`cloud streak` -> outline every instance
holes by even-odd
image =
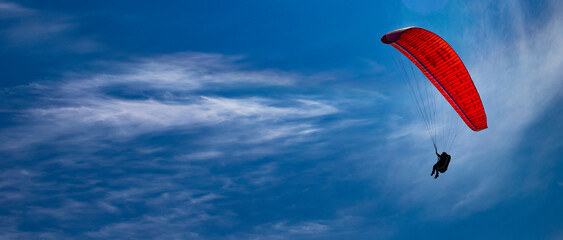
[[[51,51],[58,52],[58,51],[82,54],[94,52],[103,48],[101,44],[90,38],[80,37],[73,37],[71,33],[77,29],[76,20],[70,17],[33,9],[26,8],[17,3],[1,1],[0,4],[0,12],[2,16],[0,18],[4,23],[0,31],[1,42],[7,47],[23,49],[26,48],[33,48],[37,51]]]
[[[85,215],[99,220],[108,215],[123,220],[105,223],[95,229],[86,227],[81,236],[88,238],[125,238],[168,237],[172,239],[197,238],[202,227],[207,225],[228,226],[234,224],[232,219],[236,214],[227,208],[218,209],[215,204],[234,194],[249,194],[253,191],[266,191],[269,187],[277,185],[281,178],[277,164],[269,162],[254,162],[264,157],[283,153],[288,146],[293,146],[324,129],[316,123],[318,118],[338,113],[339,109],[326,101],[318,101],[313,97],[282,93],[284,88],[306,77],[274,70],[246,70],[238,62],[240,58],[214,54],[183,53],[167,56],[161,56],[112,65],[110,74],[71,74],[67,79],[56,82],[40,82],[7,90],[3,94],[4,100],[20,103],[8,110],[18,121],[18,125],[1,129],[1,154],[16,159],[3,164],[16,163],[23,168],[17,172],[4,170],[0,182],[1,201],[6,206],[17,206],[24,200],[28,214],[14,214],[9,217],[12,224],[5,225],[5,232],[12,232],[14,237],[31,236],[17,230],[20,224],[34,225],[33,219],[45,219],[62,224],[75,221]],[[246,95],[248,88],[265,86],[282,90],[277,98]],[[138,138],[164,138],[178,136],[186,146],[174,143],[145,147],[146,143]],[[236,173],[212,173],[221,166],[251,167]],[[113,157],[99,157],[98,153],[120,149],[130,153]],[[50,233],[46,230],[32,236],[65,239],[65,233]],[[240,88],[240,96],[222,96],[217,93],[224,89],[232,90]],[[30,165],[22,164],[43,153],[48,154]],[[314,230],[321,225],[306,225],[301,228]],[[141,233],[151,229],[155,231],[152,235]],[[168,229],[170,233],[156,231],[158,229]],[[19,191],[8,191],[16,185]],[[158,210],[165,205],[174,207]],[[291,227],[290,232],[299,231]]]
[[[249,84],[284,85],[290,83],[294,78],[292,74],[281,73],[277,74],[273,71],[250,71],[247,77],[243,77],[244,72],[229,64],[234,64],[231,58],[214,55],[194,53],[160,57],[151,60],[145,59],[137,64],[120,64],[126,68],[115,74],[95,75],[56,83],[50,82],[35,84],[22,88],[21,92],[35,92],[43,101],[41,107],[32,107],[23,111],[21,115],[33,122],[32,127],[28,126],[7,130],[3,137],[9,144],[4,145],[3,149],[16,149],[32,143],[52,141],[63,134],[70,135],[79,135],[83,141],[95,141],[91,138],[106,137],[130,138],[142,134],[167,130],[173,128],[182,129],[229,124],[236,126],[266,124],[263,129],[254,129],[257,133],[255,141],[271,140],[290,134],[300,135],[317,131],[300,123],[293,125],[284,125],[282,121],[312,118],[338,112],[336,108],[325,103],[304,98],[300,99],[292,96],[283,100],[260,97],[222,97],[212,93],[205,94],[204,90],[229,87],[233,84]],[[280,123],[276,127],[274,122]]]

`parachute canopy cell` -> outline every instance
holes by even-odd
[[[437,35],[427,30],[416,27],[410,27],[393,31],[386,34],[381,38],[382,42],[393,46],[413,62],[442,94],[472,131],[479,131],[487,128],[487,118],[478,92],[465,66],[459,57],[446,41]]]

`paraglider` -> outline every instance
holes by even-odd
[[[451,156],[445,152],[442,152],[442,154],[438,154],[437,150],[435,147],[436,154],[438,158],[438,159],[437,163],[433,165],[433,169],[431,175],[431,176],[434,175],[435,172],[436,174],[434,178],[438,178],[439,174],[439,172],[443,173],[446,171],[447,171],[451,158]]]
[[[430,82],[433,89],[425,89],[425,83],[421,83],[412,77],[403,63],[402,68],[410,85],[416,107],[424,122],[438,156],[438,163],[434,164],[432,176],[436,170],[436,178],[439,172],[446,172],[451,156],[444,151],[440,156],[436,147],[450,148],[456,138],[465,128],[456,130],[456,122],[461,118],[467,127],[474,131],[480,131],[487,128],[487,118],[478,92],[464,64],[456,53],[447,42],[437,35],[427,30],[416,27],[409,27],[390,32],[382,36],[381,41],[392,46],[409,59],[424,75]],[[440,122],[439,117],[447,114],[440,112],[450,110],[437,110],[436,106],[445,99],[455,111],[460,118]],[[430,98],[437,88],[443,99]],[[447,123],[455,127],[445,126]],[[413,69],[412,74],[415,74]]]

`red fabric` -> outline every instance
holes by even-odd
[[[400,51],[412,61],[425,75],[443,95],[469,127],[476,132],[487,128],[487,121],[485,112],[480,97],[468,72],[462,61],[449,44],[437,35],[427,30],[413,27],[413,28],[404,29],[398,40],[389,43],[394,47]]]

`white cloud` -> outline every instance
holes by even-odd
[[[278,231],[289,232],[287,233],[300,235],[303,234],[316,234],[324,232],[328,230],[328,226],[321,224],[313,222],[303,222],[298,224],[290,225],[284,222],[280,222],[273,225],[272,228]]]
[[[100,87],[108,85],[115,85],[115,82],[125,83],[129,83],[131,88],[136,89],[144,89],[148,88],[157,89],[164,89],[170,91],[179,91],[196,90],[202,88],[224,87],[227,84],[235,88],[242,88],[247,85],[237,86],[243,84],[252,85],[252,87],[260,85],[264,86],[291,85],[295,81],[305,77],[292,73],[273,70],[256,70],[246,69],[245,65],[241,63],[242,57],[238,56],[226,56],[218,54],[194,53],[180,53],[176,54],[138,59],[131,63],[112,63],[112,65],[116,65],[122,69],[126,69],[126,72],[118,75],[113,75],[99,76],[98,81],[78,82],[75,84],[67,86],[70,90],[84,88],[89,88],[93,85]],[[135,82],[139,86],[134,86]]]
[[[234,234],[228,237],[235,239],[253,239],[257,240],[276,239],[347,239],[362,238],[376,236],[380,239],[387,239],[394,234],[391,224],[383,222],[375,224],[368,219],[351,215],[345,215],[340,214],[328,220],[290,221],[276,221],[263,224],[256,226],[252,232],[243,232]],[[356,207],[359,212],[365,211],[365,208]],[[362,228],[362,232],[357,230]]]
[[[76,23],[76,19],[66,16],[23,7],[19,4],[10,2],[0,2],[0,19],[17,19],[17,21],[7,21],[3,29],[0,29],[0,36],[8,41],[3,41],[3,47],[20,48],[34,48],[38,51],[57,52],[88,53],[102,49],[101,44],[90,38],[72,36],[72,32],[79,27]]]
[[[318,239],[323,236],[329,236],[328,231],[329,233],[330,228],[326,225],[319,222],[311,221],[305,221],[303,222],[295,223],[291,224],[287,222],[282,222],[270,223],[258,226],[255,229],[256,233],[244,234],[239,237],[235,237],[235,239],[255,239],[253,240],[272,239]]]
[[[217,151],[206,151],[202,152],[198,152],[182,155],[177,158],[181,160],[186,160],[190,161],[195,160],[206,160],[216,158],[223,156],[224,156],[224,153]]]
[[[249,96],[222,96],[212,91],[226,89],[264,87],[281,88],[307,77],[275,70],[245,70],[245,66],[236,62],[241,58],[214,54],[183,53],[166,56],[140,59],[131,62],[111,64],[113,73],[73,75],[58,82],[41,82],[8,90],[5,94],[11,96],[25,96],[20,99],[5,99],[28,102],[27,107],[19,111],[18,120],[20,125],[2,129],[0,137],[2,153],[10,153],[24,158],[37,154],[36,146],[49,146],[49,151],[64,152],[62,156],[37,159],[32,168],[18,173],[3,171],[3,176],[10,176],[0,181],[0,188],[7,189],[16,185],[21,191],[2,194],[2,203],[10,203],[24,199],[38,199],[43,197],[35,188],[59,193],[49,196],[59,202],[45,205],[30,203],[30,216],[62,222],[68,222],[85,215],[96,217],[102,214],[119,217],[125,214],[134,214],[135,218],[107,224],[83,234],[98,238],[134,238],[147,237],[133,232],[151,230],[156,232],[152,235],[169,239],[181,239],[198,237],[198,227],[206,223],[222,225],[231,224],[233,212],[225,209],[217,212],[216,201],[225,201],[225,193],[249,194],[251,190],[264,189],[282,180],[275,164],[267,163],[235,173],[214,174],[203,164],[213,164],[217,167],[238,162],[248,162],[285,151],[283,147],[297,143],[323,130],[314,122],[317,118],[338,112],[337,108],[326,102],[303,96],[285,95],[278,92],[276,98]],[[198,148],[183,147],[179,150],[172,150],[164,146],[151,146],[145,150],[132,149],[138,161],[127,154],[113,157],[96,157],[96,152],[127,145],[128,149],[137,147],[136,138],[146,134],[167,136],[170,132],[196,132],[211,128],[213,133],[193,139],[187,138],[180,140],[192,144],[197,144]],[[148,208],[147,212],[125,207],[124,203],[135,206],[142,205]],[[312,231],[320,226],[306,224],[302,230]],[[177,229],[168,234],[155,231],[160,228]],[[21,216],[15,216],[9,221],[22,222]],[[76,176],[73,170],[90,169]],[[73,183],[58,183],[59,176]],[[31,94],[41,101],[38,105],[35,99],[25,98]],[[35,182],[22,181],[36,176]],[[5,230],[18,232],[15,226]],[[89,202],[83,201],[84,196],[88,196]],[[61,238],[65,234],[54,234]],[[13,180],[16,173],[18,181]]]
[[[322,102],[289,96],[285,99],[274,99],[259,97],[225,97],[196,94],[194,90],[201,91],[210,87],[210,80],[214,84],[211,88],[224,88],[236,83],[277,85],[290,83],[296,75],[273,71],[248,71],[250,78],[243,77],[245,71],[239,70],[231,58],[218,55],[191,53],[145,59],[136,64],[117,64],[123,68],[122,73],[84,76],[77,80],[66,80],[58,83],[50,82],[32,84],[20,91],[34,92],[51,103],[25,110],[24,115],[33,122],[30,126],[18,127],[6,130],[2,138],[11,144],[2,145],[2,149],[13,149],[36,143],[68,140],[60,139],[60,135],[72,136],[74,142],[90,142],[97,138],[128,138],[147,133],[175,129],[187,129],[205,126],[212,127],[226,122],[236,128],[247,126],[248,130],[241,134],[254,133],[252,142],[265,141],[287,136],[309,134],[320,129],[309,124],[301,123],[285,124],[286,120],[308,119],[337,112],[337,108]],[[110,93],[117,88],[134,94],[153,91],[155,93],[144,93],[143,97],[130,99]],[[215,73],[210,70],[215,69]]]
[[[29,15],[34,13],[34,11],[30,9],[22,7],[22,6],[16,3],[0,1],[0,18],[12,18],[25,16],[29,16]]]
[[[541,16],[546,18],[542,25],[533,24],[520,4],[515,2],[498,3],[499,10],[506,14],[499,19],[489,15],[480,16],[483,21],[501,20],[498,29],[475,27],[468,30],[466,37],[471,35],[473,39],[487,39],[474,43],[479,45],[473,53],[474,62],[468,63],[470,70],[482,97],[488,116],[489,128],[477,137],[473,138],[473,143],[466,153],[474,160],[465,162],[461,167],[474,169],[479,172],[479,166],[491,161],[495,162],[495,166],[504,166],[492,178],[500,178],[495,181],[506,184],[511,187],[518,187],[511,184],[508,178],[513,178],[510,171],[519,167],[514,165],[512,157],[518,149],[519,144],[526,139],[525,133],[533,122],[537,121],[539,117],[544,115],[553,102],[561,97],[560,91],[563,87],[563,72],[559,71],[563,68],[563,46],[552,39],[563,39],[563,32],[561,28],[563,21],[559,14],[563,9],[563,5],[555,1],[551,1],[549,9],[551,12]],[[486,194],[473,200],[473,205],[479,205],[479,202],[499,201],[502,197],[492,198]],[[488,189],[483,191],[488,192],[492,189],[504,192],[507,190],[497,189],[494,184],[485,184],[487,180],[483,179],[478,187]],[[515,193],[506,193],[506,196],[511,196]],[[507,36],[504,32],[512,34]],[[528,190],[519,189],[524,192]]]

